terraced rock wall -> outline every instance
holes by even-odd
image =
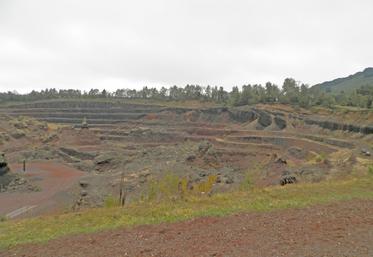
[[[278,111],[270,111],[253,107],[244,109],[223,107],[202,109],[182,108],[171,108],[162,106],[154,105],[118,103],[98,101],[67,101],[40,102],[16,105],[10,106],[6,108],[0,108],[0,112],[8,114],[12,116],[30,116],[42,121],[57,123],[79,125],[85,117],[88,123],[91,127],[123,123],[129,123],[144,120],[142,119],[151,120],[181,122],[185,121],[192,122],[227,123],[233,123],[246,124],[255,123],[254,129],[260,130],[264,129],[273,131],[286,129],[290,120],[301,120],[307,125],[315,125],[325,129],[346,131],[365,134],[373,134],[373,126],[353,124],[345,124],[341,122],[327,120],[310,116],[291,114]]]

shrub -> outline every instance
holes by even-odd
[[[193,186],[193,189],[195,193],[200,194],[211,193],[213,186],[216,182],[217,178],[217,175],[209,175],[206,181],[203,181]]]

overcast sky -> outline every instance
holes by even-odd
[[[228,89],[235,85],[271,82],[279,84],[288,76],[312,85],[319,82],[351,74],[373,65],[373,0],[271,0],[117,0],[59,0],[0,0],[0,91],[15,90],[22,93],[47,88],[78,88],[84,90],[95,88],[114,90],[118,88],[141,88],[145,86],[166,86],[192,84],[224,86]]]

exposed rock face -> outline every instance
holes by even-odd
[[[279,116],[275,116],[274,119],[275,124],[281,129],[285,129],[287,125],[286,120]]]
[[[11,116],[17,116],[20,110],[39,120],[60,123],[80,124],[75,126],[80,128],[84,128],[88,126],[86,122],[80,123],[84,117],[90,120],[90,127],[97,125],[122,123],[142,119],[152,115],[158,119],[169,119],[170,115],[176,119],[186,120],[194,122],[228,122],[247,123],[255,121],[255,129],[262,129],[281,130],[291,126],[288,122],[292,119],[302,120],[307,125],[316,125],[322,128],[333,130],[339,130],[365,134],[373,134],[373,125],[366,125],[346,124],[342,122],[329,120],[324,117],[306,114],[307,112],[295,112],[291,114],[285,110],[272,110],[268,108],[260,106],[254,107],[245,106],[241,107],[226,107],[204,108],[199,109],[195,108],[181,108],[150,105],[103,102],[65,101],[23,104],[7,108]],[[9,133],[10,137],[17,139],[27,136],[22,129],[28,127],[21,123],[15,123],[16,130]],[[42,109],[44,108],[55,109],[54,111],[39,111],[29,109]],[[369,75],[373,72],[369,69],[364,72]]]
[[[267,127],[271,125],[272,123],[272,117],[268,112],[261,110],[255,109],[255,110],[258,114],[258,123],[264,127]]]
[[[91,153],[85,152],[81,152],[74,149],[62,147],[61,146],[60,151],[63,153],[78,159],[85,160],[92,160],[94,159],[96,155]]]
[[[256,119],[258,116],[255,112],[251,111],[244,111],[234,110],[230,110],[229,113],[229,115],[232,120],[244,123],[246,122],[250,122]]]
[[[334,121],[323,120],[319,120],[311,118],[308,118],[301,116],[290,115],[290,117],[295,119],[302,120],[308,125],[316,125],[322,128],[323,128],[335,131],[335,130],[339,130],[358,133],[367,134],[373,134],[373,126],[367,125],[369,126],[362,126],[351,124],[347,124]]]

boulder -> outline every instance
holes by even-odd
[[[80,193],[81,196],[84,197],[88,195],[88,192],[85,190],[81,190]]]
[[[81,180],[80,182],[79,180],[79,185],[83,188],[84,188],[88,187],[89,183],[87,181]]]
[[[194,155],[189,155],[186,157],[186,161],[191,162],[195,160],[196,158],[196,156]]]
[[[280,158],[279,158],[274,162],[276,163],[283,164],[287,164],[287,163],[286,159]]]
[[[280,180],[280,184],[283,186],[287,184],[292,184],[297,182],[297,180],[295,176],[289,175],[284,175],[286,176],[282,176]]]
[[[370,150],[369,152],[367,149],[362,149],[361,152],[364,156],[371,156]]]

